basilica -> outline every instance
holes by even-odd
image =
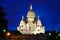
[[[38,15],[37,19],[38,18],[37,20],[36,17],[35,13],[32,9],[32,5],[30,5],[30,10],[27,12],[26,21],[24,21],[24,16],[22,16],[22,20],[20,22],[19,26],[17,28],[18,31],[23,34],[36,34],[34,35],[42,33],[44,34],[45,32],[45,28],[46,27],[42,26],[41,20],[40,20]]]

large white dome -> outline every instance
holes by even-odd
[[[35,17],[35,13],[36,12],[32,11],[32,5],[30,5],[30,9],[27,14],[27,17]]]
[[[35,17],[35,15],[34,11],[30,10],[29,12],[28,10],[27,17]]]

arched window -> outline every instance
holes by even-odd
[[[24,25],[20,26],[23,27],[23,26]]]
[[[20,30],[23,31],[23,29]]]
[[[38,31],[40,31],[39,28]]]
[[[38,27],[40,26],[39,24]]]
[[[31,27],[29,27],[29,30],[31,30]]]

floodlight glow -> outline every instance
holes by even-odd
[[[3,31],[4,32],[6,32],[5,28]]]
[[[57,35],[60,36],[60,33]]]
[[[51,35],[51,33],[48,34]]]
[[[5,35],[10,36],[10,32],[6,32],[8,33]]]

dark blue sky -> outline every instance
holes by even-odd
[[[0,3],[1,7],[2,5],[4,9],[5,14],[6,12],[6,17],[5,17],[8,21],[8,26],[9,30],[16,30],[16,29],[20,22],[22,16],[24,16],[26,20],[26,15],[29,9],[30,3],[33,5],[33,9],[35,12],[36,16],[37,16],[39,15],[43,25],[45,26],[45,30],[48,31],[53,31],[56,27],[57,31],[60,31],[60,1],[58,0],[1,0]],[[37,17],[36,17],[36,18],[37,18]]]

